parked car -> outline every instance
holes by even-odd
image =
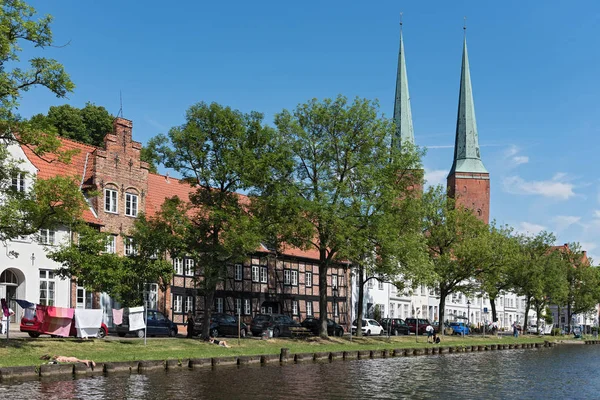
[[[178,334],[178,329],[177,325],[167,318],[162,312],[155,310],[147,310],[146,327],[148,337],[149,336],[159,336],[161,335],[174,337]],[[129,317],[128,310],[124,309],[122,324],[116,326],[116,331],[119,337],[123,337],[130,333],[135,335],[140,338],[144,338],[145,330],[141,329],[130,332],[129,327]]]
[[[399,335],[409,335],[410,331],[408,326],[405,321],[399,318],[385,318],[381,320],[381,325],[387,333],[388,331],[390,335],[398,336]]]
[[[537,334],[538,332],[538,328],[536,324],[532,324],[527,327],[527,333],[532,334]],[[540,327],[540,333],[544,332],[543,331]]]
[[[272,329],[273,333],[273,337],[286,336],[291,336],[290,328],[302,327],[300,326],[302,325],[290,317],[282,314],[257,314],[253,319],[251,325],[251,331],[254,336],[260,336],[266,329]]]
[[[422,335],[426,333],[426,327],[431,324],[430,323],[428,319],[418,319],[418,335]],[[415,318],[407,318],[406,317],[405,322],[409,327],[411,333],[416,333],[417,319]],[[437,333],[436,327],[433,324],[432,326]]]
[[[228,314],[220,313],[215,313],[211,315],[209,334],[213,337],[222,336],[238,336],[238,321],[237,317]],[[199,316],[196,320],[194,327],[194,335],[199,335],[202,333],[203,321],[203,317]],[[248,327],[244,322],[240,322],[239,327],[239,333],[241,337],[246,337],[249,331]]]
[[[453,334],[458,335],[468,335],[472,332],[470,332],[470,328],[463,322],[451,322],[450,325],[453,331]]]
[[[320,322],[318,318],[312,317],[308,317],[300,324],[304,327],[310,330],[313,335],[319,335],[319,324]],[[344,328],[340,325],[331,319],[327,319],[327,332],[329,336],[343,336],[344,332]]]
[[[362,325],[361,329],[362,333],[366,336],[373,335],[383,335],[385,332],[383,328],[376,320],[372,319],[362,319]],[[357,330],[357,320],[355,320],[352,325],[352,333],[355,334]]]
[[[46,334],[41,331],[43,322],[37,319],[37,313],[33,313],[33,319],[29,319],[24,317],[23,316],[20,322],[20,332],[27,332],[30,337],[35,338],[39,337],[42,334]],[[102,322],[97,334],[97,338],[105,338],[108,334],[108,327]],[[75,321],[73,317],[69,333],[69,337],[77,337],[77,331]],[[52,335],[50,336],[57,337],[56,335]]]

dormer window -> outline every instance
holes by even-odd
[[[111,213],[117,213],[118,211],[118,194],[117,190],[111,189],[105,189],[105,211]]]

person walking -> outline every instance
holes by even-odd
[[[2,311],[2,315],[1,326],[2,324],[1,332],[2,336],[7,334],[8,324],[8,318],[16,313],[10,308],[7,309],[8,315],[6,315],[6,312]]]
[[[513,336],[516,338],[518,338],[519,335],[518,331],[518,327],[516,323],[517,322],[513,322]]]
[[[429,323],[426,328],[427,338],[427,342],[430,343],[430,339],[432,339],[431,343],[433,343],[434,329]]]
[[[192,312],[190,311],[189,310],[186,323],[187,325],[187,338],[193,338],[194,331],[195,319]]]

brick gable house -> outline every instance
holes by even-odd
[[[141,143],[132,140],[132,121],[116,117],[113,132],[106,135],[103,147],[95,147],[62,138],[63,150],[77,150],[70,164],[64,164],[50,157],[39,158],[30,148],[22,147],[26,157],[36,167],[38,177],[45,178],[57,175],[72,176],[80,183],[84,196],[92,191],[100,194],[96,197],[86,196],[90,207],[84,213],[83,217],[86,222],[111,235],[113,239],[107,247],[107,251],[126,256],[132,249],[127,237],[138,215],[142,212],[151,217],[155,215],[165,200],[176,195],[183,200],[188,200],[193,188],[188,184],[169,176],[150,173],[148,164],[140,160]],[[318,252],[289,248],[280,253],[261,245],[245,263],[227,266],[227,277],[218,287],[214,304],[208,305],[215,311],[235,314],[239,311],[245,322],[249,322],[255,314],[263,312],[285,313],[300,321],[309,315],[319,317]],[[174,275],[166,291],[161,291],[157,283],[148,283],[146,287],[146,298],[149,307],[163,311],[177,323],[183,324],[188,310],[200,316],[206,307],[195,283],[199,276],[193,260],[185,258],[173,260]],[[328,316],[349,327],[350,313],[349,272],[346,264],[339,264],[338,268],[331,268],[328,274],[329,296]],[[105,320],[110,326],[113,303],[105,294],[83,294],[89,299],[84,306],[101,307],[105,312]],[[82,288],[72,281],[70,295],[70,308],[81,302]],[[338,289],[337,297],[333,298],[333,285]]]

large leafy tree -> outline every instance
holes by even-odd
[[[204,312],[203,335],[208,336],[214,296],[217,286],[226,276],[228,264],[240,262],[257,249],[264,236],[262,225],[252,210],[255,197],[247,197],[239,193],[251,191],[259,195],[259,188],[270,170],[279,164],[273,143],[276,137],[275,132],[262,124],[262,115],[254,112],[248,114],[214,103],[197,103],[188,109],[185,123],[170,130],[167,137],[159,136],[153,140],[153,153],[158,154],[166,167],[172,168],[181,174],[184,180],[197,190],[190,195],[187,209],[180,209],[180,217],[187,216],[190,222],[181,236],[176,251],[183,252],[196,260],[196,265],[201,267],[197,284],[204,299]]]
[[[518,237],[519,243],[519,260],[512,265],[509,272],[512,286],[518,295],[524,296],[526,301],[525,318],[523,329],[527,329],[529,311],[532,306],[537,314],[538,321],[548,304],[560,304],[564,302],[567,294],[566,273],[562,263],[561,255],[552,246],[555,240],[554,234],[543,231],[534,236],[521,235]]]
[[[475,277],[483,273],[487,265],[481,265],[481,258],[478,253],[478,238],[486,234],[487,226],[474,215],[472,211],[464,208],[454,202],[441,187],[431,188],[422,196],[425,209],[423,229],[430,260],[433,266],[433,275],[434,284],[439,290],[440,296],[439,311],[439,320],[441,324],[444,320],[446,296],[459,292],[469,294],[477,288]]]
[[[62,223],[68,223],[79,214],[83,205],[83,198],[78,192],[78,188],[74,181],[65,177],[57,177],[45,181],[37,180],[29,191],[21,192],[19,182],[21,178],[28,178],[18,163],[10,157],[10,147],[19,144],[31,147],[40,157],[49,152],[57,154],[59,160],[67,162],[72,153],[60,150],[60,142],[54,133],[42,134],[28,123],[22,121],[17,112],[20,100],[24,93],[35,87],[44,87],[61,99],[74,89],[74,85],[60,63],[56,60],[42,57],[35,57],[25,62],[20,59],[20,52],[23,46],[30,46],[37,49],[43,49],[54,44],[50,25],[53,19],[49,15],[38,17],[34,8],[20,0],[5,0],[0,6],[0,196],[4,199],[0,205],[0,240],[7,240],[17,236],[31,234],[44,226],[49,227]],[[13,187],[13,178],[17,182],[16,191]]]
[[[406,225],[393,226],[392,212],[400,212],[401,207],[394,209],[394,201],[407,196],[407,187],[419,180],[419,155],[415,152],[391,154],[391,140],[394,130],[392,122],[380,117],[377,103],[358,98],[350,103],[343,95],[335,99],[313,100],[299,106],[293,111],[284,110],[274,118],[281,140],[279,153],[288,157],[284,169],[276,172],[282,174],[272,178],[275,187],[266,191],[277,209],[273,214],[285,217],[276,225],[279,239],[301,248],[313,248],[319,252],[319,286],[320,336],[327,337],[326,323],[328,299],[327,273],[332,266],[343,260],[357,262],[365,267],[376,259],[381,275],[395,276],[399,260],[396,248],[400,247],[401,227]],[[410,177],[407,170],[412,170],[414,174]]]

